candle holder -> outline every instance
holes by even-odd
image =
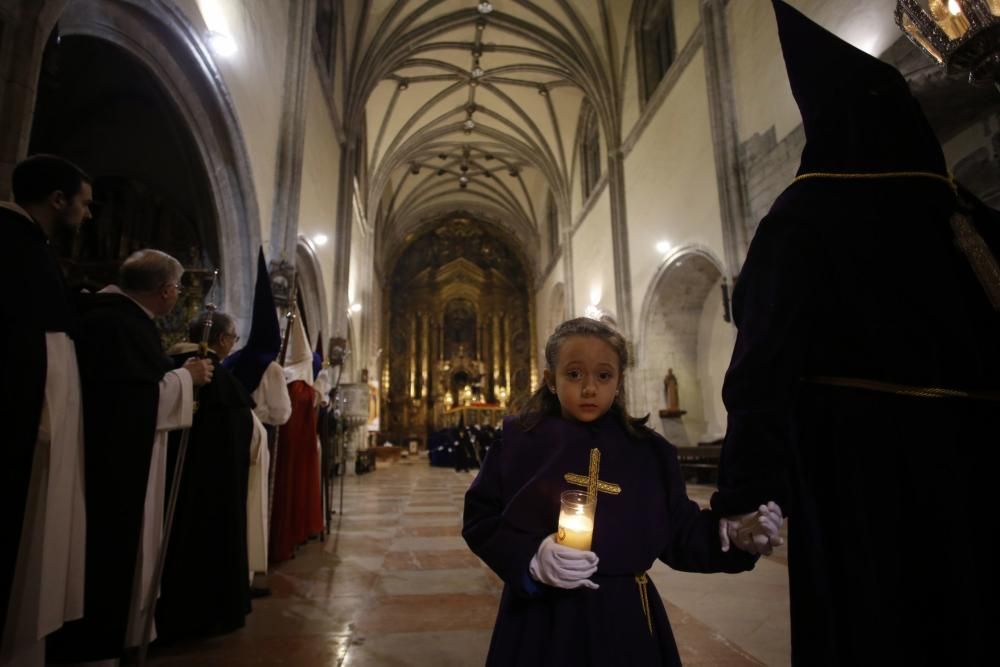
[[[566,491],[561,494],[560,499],[561,506],[558,523],[558,530],[556,540],[559,544],[588,552],[591,548],[596,506],[595,499],[589,497],[585,491]]]

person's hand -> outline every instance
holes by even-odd
[[[597,590],[600,586],[588,579],[596,572],[599,558],[591,551],[584,551],[558,544],[554,534],[545,538],[532,558],[529,567],[530,576],[541,583],[558,588],[569,589],[584,587]]]
[[[213,362],[209,359],[202,359],[193,357],[186,360],[182,367],[190,373],[193,385],[199,387],[208,384],[212,379],[214,371]]]
[[[772,501],[765,505],[761,505],[756,512],[744,515],[720,519],[719,530],[722,551],[727,552],[731,544],[749,553],[760,555],[771,555],[775,546],[781,546],[784,542],[779,533],[784,521],[780,507]]]

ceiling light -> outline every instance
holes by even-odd
[[[480,13],[485,15],[490,13],[493,11],[493,7],[491,3],[485,0],[484,0],[478,4],[477,9]]]
[[[541,84],[538,88],[538,94],[544,97],[548,95],[548,90],[546,86]]]
[[[405,79],[399,81],[398,88],[399,91],[404,91],[408,89],[408,81]]]
[[[483,76],[484,72],[483,68],[476,66],[478,67],[473,68],[471,72],[471,76],[475,79],[477,79]]]
[[[655,247],[657,252],[664,255],[668,254],[672,250],[672,245],[667,241],[659,241]]]
[[[313,242],[318,246],[324,246],[329,240],[327,235],[320,233],[313,236]]]
[[[234,55],[238,49],[235,41],[230,33],[218,31],[210,31],[208,34],[208,41],[212,49],[217,55],[228,58]]]
[[[410,173],[414,175],[415,175],[419,174],[420,168],[419,170],[419,166],[416,162],[411,164]]]

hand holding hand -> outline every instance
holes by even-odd
[[[774,547],[783,545],[784,541],[779,534],[784,521],[780,507],[772,501],[765,505],[761,505],[756,512],[744,515],[720,519],[719,532],[723,551],[727,552],[732,544],[749,553],[760,555],[771,555]]]
[[[588,579],[596,572],[599,558],[591,551],[584,551],[558,544],[554,534],[545,538],[532,558],[529,567],[529,573],[536,581],[551,586],[566,589],[584,587],[597,590],[600,586]]]
[[[213,362],[209,359],[193,358],[186,360],[182,367],[190,373],[193,385],[199,387],[207,384],[211,382],[213,376],[214,370]]]

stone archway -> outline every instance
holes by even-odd
[[[201,35],[205,29],[196,27],[175,3],[159,0],[41,0],[31,11],[20,9],[5,34],[18,35],[17,47],[23,56],[4,66],[4,82],[21,84],[0,100],[6,126],[18,136],[4,139],[0,161],[5,170],[26,155],[45,45],[57,23],[61,37],[84,36],[113,44],[137,60],[170,101],[190,135],[208,183],[208,191],[217,226],[222,295],[220,307],[232,310],[242,331],[249,328],[249,312],[240,312],[239,306],[252,300],[256,252],[260,242],[260,222],[248,158],[233,103]],[[30,103],[14,104],[12,96],[28,96]]]
[[[299,297],[311,344],[315,345],[318,335],[323,334],[325,338],[329,339],[331,335],[330,322],[327,310],[326,296],[323,288],[324,282],[320,265],[318,259],[312,246],[306,238],[300,236],[296,248],[296,272]],[[326,349],[327,345],[325,339],[322,346]]]
[[[724,320],[722,265],[708,249],[689,247],[679,249],[666,260],[651,283],[645,298],[642,313],[635,384],[638,391],[632,402],[636,413],[651,412],[651,425],[662,434],[658,413],[665,405],[663,379],[671,368],[678,380],[680,407],[688,413],[682,418],[691,444],[720,438],[725,432],[726,417],[721,398],[721,387],[735,341],[735,328]]]

